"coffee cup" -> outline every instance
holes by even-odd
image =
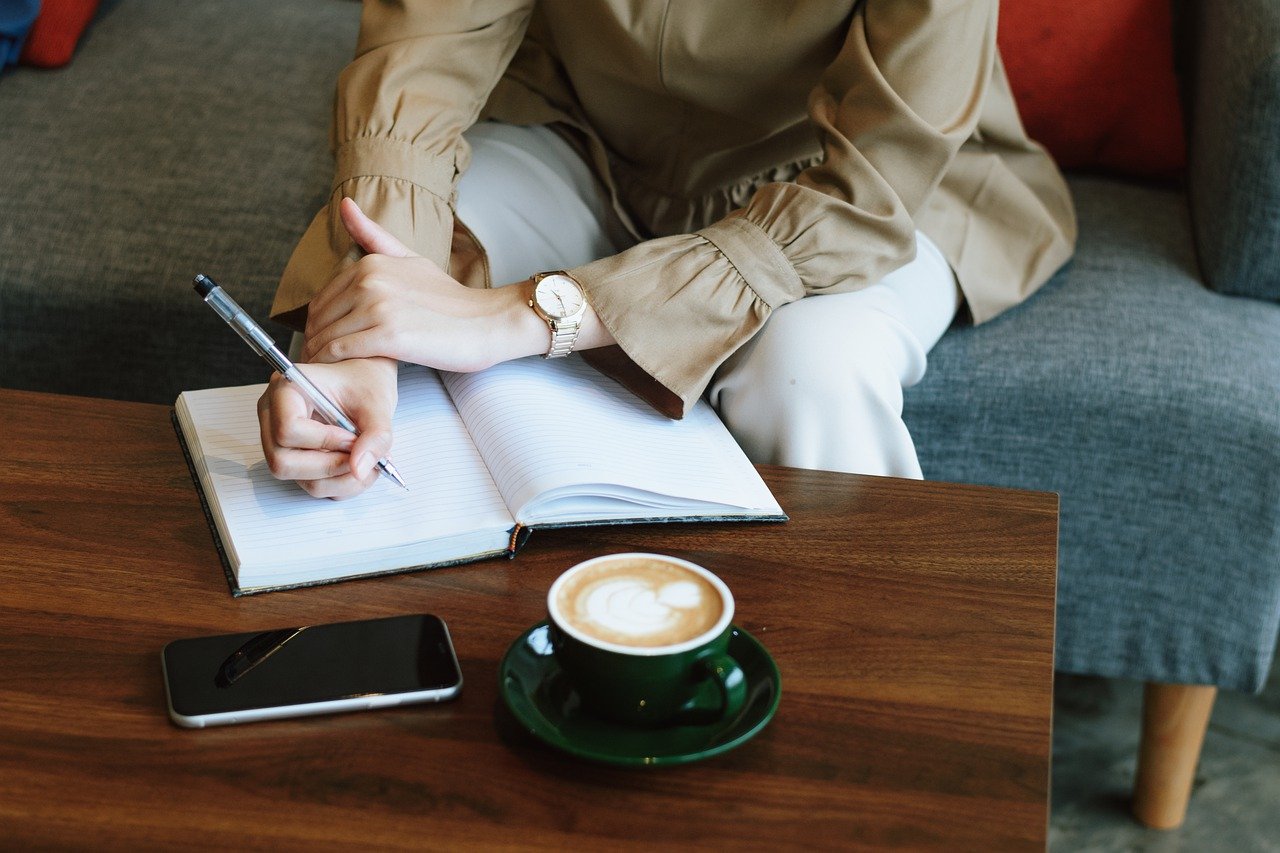
[[[734,607],[733,596],[724,582],[702,566],[675,557],[646,553],[620,553],[593,558],[569,568],[552,584],[547,599],[552,647],[557,663],[578,694],[585,712],[612,721],[633,726],[702,725],[736,715],[746,700],[746,681],[742,670],[728,653]]]

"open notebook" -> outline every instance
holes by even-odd
[[[472,374],[442,374],[416,367],[401,368],[393,460],[410,487],[407,492],[382,478],[359,498],[338,502],[312,498],[294,484],[272,478],[260,447],[255,404],[265,385],[183,392],[175,405],[175,419],[218,540],[233,593],[239,594],[471,561],[515,551],[529,528],[634,522],[725,520],[786,520],[781,508],[712,409],[701,400],[683,421],[669,420],[576,358],[549,361],[533,357]]]

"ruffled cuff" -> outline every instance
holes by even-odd
[[[411,180],[414,184],[447,202],[451,199],[459,172],[454,157],[446,153],[434,153],[404,140],[390,137],[359,136],[342,143],[335,151],[335,173],[333,185],[335,190],[351,179],[365,177],[381,177],[399,180]]]
[[[590,303],[622,351],[587,351],[583,356],[670,416],[681,417],[696,402],[722,361],[758,331],[776,307],[803,297],[804,289],[795,270],[782,251],[762,229],[740,216],[731,216],[696,233],[649,240],[619,254],[593,262],[569,271],[585,288]]]
[[[857,290],[875,283],[913,258],[915,250],[914,223],[903,206],[888,195],[882,204],[859,207],[811,187],[795,183],[776,182],[765,185],[756,192],[741,212],[742,216],[758,228],[779,251],[800,281],[806,294],[836,293]]]
[[[415,251],[448,270],[454,220],[451,202],[457,171],[452,157],[426,154],[407,143],[392,139],[361,137],[341,145],[336,153],[335,181],[328,203],[315,216],[295,249],[283,273],[271,311],[272,318],[298,329],[305,325],[305,306],[342,268],[362,255],[344,228],[338,215],[338,203],[344,195],[353,198],[366,214]]]

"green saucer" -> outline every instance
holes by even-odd
[[[738,715],[707,725],[646,729],[630,727],[599,719],[582,711],[577,694],[562,673],[551,651],[547,622],[542,621],[525,632],[509,649],[500,665],[499,688],[509,709],[525,729],[549,745],[582,758],[622,766],[675,765],[700,760],[728,751],[752,738],[767,724],[776,711],[781,695],[781,679],[776,665],[764,646],[740,628],[733,627],[728,651],[744,670],[748,685],[748,698]]]

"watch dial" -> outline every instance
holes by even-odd
[[[547,277],[540,281],[535,293],[535,297],[540,308],[550,316],[561,318],[573,315],[582,307],[584,300],[579,287],[573,282],[561,275]]]

